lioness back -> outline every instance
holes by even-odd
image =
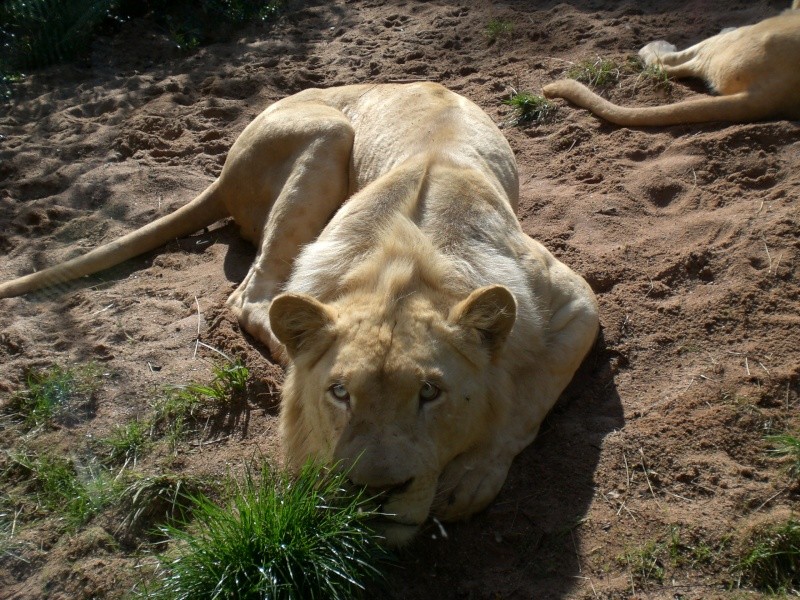
[[[437,83],[421,82],[408,84],[356,85],[325,89],[309,89],[281,101],[275,105],[275,109],[287,109],[310,102],[317,102],[339,109],[353,124],[357,132],[354,142],[352,160],[355,180],[352,184],[352,192],[358,191],[410,157],[428,154],[446,154],[457,164],[473,164],[475,160],[485,161],[495,166],[491,174],[515,208],[518,200],[518,181],[516,163],[510,146],[486,113],[472,102]]]

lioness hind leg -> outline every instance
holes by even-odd
[[[682,51],[677,51],[675,46],[662,40],[649,43],[639,51],[639,55],[644,61],[647,66],[660,66],[668,76],[673,78],[692,77],[705,77],[703,64],[700,58],[703,47],[707,45],[708,39]]]
[[[268,312],[271,301],[290,274],[295,259],[301,247],[316,238],[332,215],[345,200],[348,194],[350,161],[354,133],[351,125],[340,111],[318,105],[306,108],[303,104],[276,111],[261,126],[273,137],[268,144],[277,146],[275,153],[285,158],[282,163],[263,166],[281,175],[281,180],[268,186],[279,191],[264,224],[257,256],[246,277],[229,298],[227,304],[236,315],[243,329],[268,346],[274,358],[283,362],[283,348],[270,329]],[[249,174],[257,178],[261,173]],[[276,136],[275,131],[285,134]]]

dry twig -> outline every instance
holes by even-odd
[[[639,452],[641,456],[641,462],[646,480],[651,493],[656,504],[660,508],[662,508],[655,494],[651,484],[645,463],[643,449],[640,447]]]

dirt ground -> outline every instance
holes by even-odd
[[[789,2],[748,0],[713,3],[697,0],[510,2],[333,0],[298,3],[272,28],[250,26],[231,40],[184,54],[164,35],[137,21],[94,45],[91,59],[31,74],[0,113],[0,277],[3,281],[83,252],[179,207],[205,188],[219,172],[230,145],[250,120],[272,101],[305,88],[355,83],[436,80],[476,102],[503,127],[520,164],[522,227],[590,282],[601,306],[602,336],[535,441],[515,462],[504,489],[491,507],[468,522],[426,529],[389,572],[389,586],[366,597],[425,599],[661,598],[694,599],[762,596],[739,585],[731,561],[752,527],[797,506],[800,490],[768,450],[765,434],[798,430],[800,383],[800,214],[800,123],[784,121],[736,125],[708,124],[643,130],[614,127],[562,102],[550,123],[512,127],[504,101],[513,89],[537,93],[575,62],[602,57],[625,63],[643,44],[658,38],[686,47],[726,27],[752,23],[777,13]],[[223,306],[255,255],[228,221],[85,281],[0,303],[0,395],[9,398],[29,368],[98,362],[106,375],[91,418],[39,434],[55,451],[74,456],[118,424],[140,416],[165,385],[209,380],[214,353],[196,340],[243,359],[252,372],[247,405],[230,409],[204,429],[202,440],[170,458],[169,468],[215,478],[259,455],[280,460],[275,435],[281,369],[270,362],[268,352],[243,334]],[[0,598],[123,598],[136,583],[146,548],[122,541],[114,518],[97,518],[75,534],[39,528],[21,514],[16,550],[0,559]],[[705,93],[699,82],[677,82],[666,92],[630,71],[602,93],[619,104],[657,104]],[[512,34],[493,41],[484,33],[492,17],[514,23]],[[25,442],[0,436],[5,449]],[[151,456],[149,468],[158,468],[165,456]]]

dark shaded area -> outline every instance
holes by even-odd
[[[0,74],[8,81],[7,73],[22,70],[34,69],[75,59],[86,60],[91,45],[99,35],[115,35],[133,18],[146,17],[155,29],[167,32],[177,50],[187,52],[203,45],[228,39],[238,29],[250,22],[271,23],[290,3],[283,0],[201,0],[197,2],[158,0],[5,0],[0,6],[0,42],[4,48],[4,55],[0,62]]]
[[[429,523],[410,546],[398,552],[400,563],[389,571],[387,590],[375,590],[393,599],[421,598],[495,598],[514,599],[565,598],[578,586],[580,528],[595,495],[594,476],[606,434],[624,427],[625,421],[621,401],[615,387],[611,357],[602,335],[545,421],[536,440],[515,459],[503,488],[494,503],[484,512],[463,523]]]

